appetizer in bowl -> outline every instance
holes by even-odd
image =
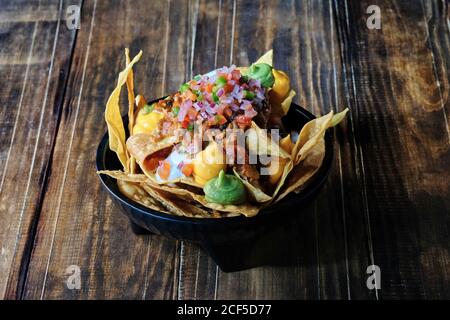
[[[202,75],[198,75],[181,85],[178,91],[149,104],[142,94],[135,96],[134,87],[133,66],[141,59],[142,51],[132,61],[126,49],[126,68],[120,73],[118,83],[106,105],[105,117],[108,127],[109,147],[116,154],[124,170],[102,170],[98,172],[116,179],[120,192],[134,201],[154,210],[180,216],[200,218],[222,218],[242,215],[249,217],[257,215],[260,210],[273,205],[292,192],[302,192],[320,168],[325,155],[325,131],[339,123],[345,116],[347,109],[336,115],[332,112],[309,121],[298,131],[284,127],[282,119],[288,112],[295,92],[291,87],[289,76],[284,72],[273,67],[272,49],[248,67],[223,67]],[[129,105],[127,131],[121,115],[119,102],[121,87],[127,86]]]

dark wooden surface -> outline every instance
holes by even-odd
[[[403,0],[245,1],[237,0],[143,1],[59,0],[24,1],[0,0],[0,299],[73,299],[94,298],[117,299],[229,299],[233,298],[314,299],[450,299],[450,134],[449,130],[450,10],[446,0]],[[274,48],[276,67],[288,71],[298,94],[294,100],[316,114],[350,107],[349,117],[335,132],[335,155],[333,169],[324,189],[310,208],[292,208],[304,216],[302,227],[293,230],[294,240],[285,242],[292,263],[257,268],[235,273],[223,273],[205,253],[191,244],[155,236],[134,236],[127,220],[101,189],[94,165],[95,149],[106,128],[103,118],[104,105],[124,63],[123,48],[128,46],[134,55],[140,48],[145,52],[135,71],[136,89],[149,97],[156,97],[175,90],[181,82],[195,74],[228,64],[246,65],[270,48]],[[66,8],[75,3],[82,7],[80,30],[68,30],[65,19]],[[66,285],[66,267],[77,264],[81,271],[81,289],[69,290]],[[381,268],[381,290],[368,290],[366,268],[373,263]],[[381,29],[369,30],[366,25],[368,6],[376,4],[381,8]]]

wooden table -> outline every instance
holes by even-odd
[[[0,297],[14,299],[113,299],[228,299],[232,298],[345,299],[450,298],[450,131],[449,73],[450,67],[449,6],[445,0],[391,1],[386,0],[256,1],[227,0],[155,1],[56,0],[28,1],[1,0],[0,8]],[[207,255],[192,244],[153,236],[134,236],[127,220],[102,189],[95,171],[95,149],[106,128],[103,118],[104,105],[124,64],[123,50],[127,45],[135,55],[142,48],[144,55],[135,72],[137,91],[148,97],[157,97],[177,89],[180,83],[194,75],[231,63],[246,65],[270,48],[274,48],[276,67],[289,71],[298,95],[294,100],[317,115],[349,106],[351,112],[345,122],[335,130],[335,157],[332,171],[327,183],[311,208],[292,208],[305,217],[305,224],[297,240],[285,243],[298,263],[274,267],[267,266],[234,273],[222,273]],[[65,22],[68,5],[81,5],[81,29],[75,29]],[[369,265],[378,265],[381,272],[381,290],[366,287]],[[380,7],[381,29],[368,29],[369,5]],[[80,267],[80,289],[69,289],[66,283],[73,265]]]

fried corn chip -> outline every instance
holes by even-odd
[[[325,142],[322,138],[319,142],[310,149],[307,155],[302,162],[295,166],[293,168],[288,174],[286,179],[281,185],[281,189],[279,195],[275,198],[274,202],[278,202],[286,196],[293,191],[297,192],[304,189],[308,184],[311,180],[311,179],[320,168],[324,158],[325,154]]]
[[[319,143],[319,140],[324,139],[325,132],[327,129],[336,125],[343,119],[348,111],[348,108],[343,111],[337,114],[333,114],[333,111],[324,116],[320,117],[308,122],[302,129],[300,133],[297,141],[293,148],[292,155],[293,160],[294,158],[294,165],[295,165],[302,161],[307,155],[314,146],[315,144]]]
[[[255,216],[259,212],[260,208],[256,206],[246,203],[248,204],[234,205],[222,205],[220,204],[207,202],[203,195],[202,196],[196,195],[195,199],[199,202],[204,206],[211,209],[223,212],[235,213],[239,213],[247,217],[251,217]]]
[[[149,197],[147,192],[138,184],[136,183],[123,180],[117,180],[117,182],[120,192],[130,199],[144,206],[154,210],[162,212],[169,213],[161,204],[161,203],[156,200],[152,197]]]
[[[240,179],[246,188],[251,200],[254,202],[260,203],[264,203],[269,201],[272,200],[272,197],[263,192],[264,191],[257,187],[252,185],[252,184],[245,179],[245,177],[241,177],[233,168],[233,171],[234,175]]]
[[[126,81],[128,96],[129,107],[128,114],[129,124],[128,122],[129,134],[131,135],[133,134],[134,120],[134,105],[135,101],[134,86],[134,78],[133,71],[131,68],[126,79]],[[126,65],[127,63],[127,67],[131,62],[129,54],[129,49],[125,47]]]
[[[199,217],[206,218],[211,217],[211,214],[207,211],[188,202],[181,199],[174,194],[170,192],[153,187],[147,184],[141,184],[144,189],[149,195],[158,200],[162,203],[164,207],[172,213],[180,216],[193,217]]]
[[[126,173],[122,171],[118,170],[100,170],[102,171],[97,171],[97,174],[102,174],[107,175],[117,180],[139,183],[142,182],[146,182],[149,178],[143,174],[138,174]]]
[[[250,152],[256,155],[263,156],[272,156],[286,158],[291,158],[291,155],[288,153],[267,135],[266,130],[261,129],[255,122],[251,122],[251,128],[246,131],[247,139],[247,147]]]
[[[296,92],[295,91],[291,89],[288,94],[286,98],[281,102],[281,111],[282,109],[283,116],[287,114],[290,108],[292,101],[296,94]]]
[[[152,182],[157,184],[164,185],[171,185],[178,184],[180,183],[188,186],[197,188],[201,189],[204,187],[195,181],[191,176],[187,177],[180,177],[176,179],[164,181],[158,181],[156,178],[156,174],[154,173],[148,173],[147,175]]]
[[[135,118],[134,113],[135,106],[134,81],[133,69],[131,69],[129,73],[126,81],[128,96],[129,107],[128,114],[128,118],[129,122],[128,126],[129,130],[129,134],[132,135],[133,134],[133,130]],[[136,173],[136,161],[132,155],[128,160],[128,171],[132,173]],[[125,48],[126,63],[127,67],[131,62],[128,48]]]
[[[164,149],[169,148],[179,141],[179,136],[171,136],[167,137],[160,141],[154,142],[151,135],[144,133],[139,133],[131,136],[127,139],[126,145],[127,149],[133,157],[134,157],[144,173],[149,177],[153,176],[151,172],[149,172],[143,162],[149,157],[156,152]]]
[[[312,120],[305,124],[300,133],[297,141],[293,148],[291,156],[292,156],[294,162],[294,166],[303,160],[307,156],[309,151],[322,139],[324,138],[325,131],[331,126],[331,121],[333,117],[333,111],[332,111],[326,115]]]
[[[119,101],[121,89],[127,79],[129,74],[131,71],[134,64],[139,61],[142,55],[142,51],[140,51],[119,75],[117,85],[107,101],[105,113],[105,119],[108,128],[109,144],[110,149],[116,153],[125,171],[128,171],[128,159],[129,159],[125,143],[125,131],[121,115]]]
[[[258,59],[255,63],[255,64],[264,63],[270,65],[272,68],[273,64],[273,49],[271,49],[268,51]]]
[[[345,116],[349,109],[343,111],[334,115],[332,111],[326,115],[317,118],[310,121],[303,127],[295,144],[292,150],[291,156],[293,160],[283,174],[273,195],[275,202],[279,201],[292,191],[301,190],[305,188],[308,183],[321,166],[325,155],[325,133],[327,129],[339,123]],[[280,193],[278,197],[276,195]]]
[[[149,188],[158,190],[173,194],[184,199],[190,199],[200,203],[203,207],[211,209],[218,211],[223,212],[239,213],[247,217],[251,217],[257,214],[259,210],[258,207],[250,204],[234,205],[222,205],[214,203],[210,203],[206,201],[204,195],[197,194],[189,190],[163,185],[149,183],[147,182],[146,184]]]

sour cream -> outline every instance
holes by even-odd
[[[156,179],[159,183],[160,182],[172,181],[185,176],[182,172],[182,165],[181,163],[185,164],[190,163],[192,162],[185,153],[182,153],[177,150],[174,150],[164,161],[168,162],[170,165],[170,173],[167,179],[167,180],[160,177],[159,172],[159,167],[156,171]]]

